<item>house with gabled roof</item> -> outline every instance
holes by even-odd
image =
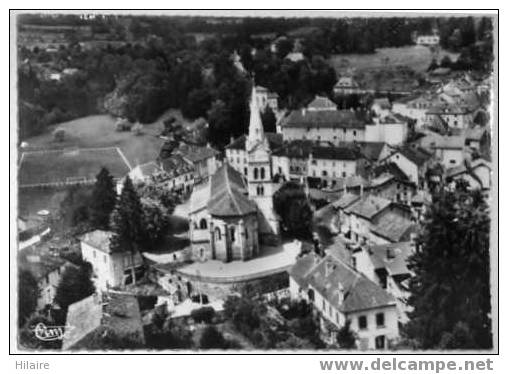
[[[358,111],[352,110],[338,110],[335,104],[326,98],[317,96],[307,107],[291,111],[288,116],[281,119],[279,124],[284,140],[307,139],[317,141],[326,140],[337,144],[341,141],[363,141],[365,137],[365,130],[366,120],[362,114]]]
[[[413,274],[408,267],[408,260],[415,250],[414,234],[409,240],[378,245],[372,245],[364,248],[360,251],[355,252],[353,255],[356,269],[362,273],[389,293],[395,298],[397,306],[397,313],[399,322],[403,323],[407,322],[408,318],[407,314],[410,310],[407,301],[410,295],[409,288],[409,281]]]
[[[320,318],[320,324],[323,335],[328,342],[336,344],[336,332],[349,321],[351,330],[355,332],[358,338],[357,345],[360,350],[383,350],[389,348],[389,344],[397,339],[399,335],[396,304],[395,298],[374,282],[348,264],[343,262],[338,256],[328,255],[322,257],[314,253],[310,253],[299,258],[295,264],[289,271],[290,287],[290,294],[293,299],[299,300],[303,299],[310,303]]]
[[[113,287],[120,287],[135,283],[137,279],[141,278],[144,272],[144,265],[142,257],[140,253],[132,253],[128,251],[117,250],[115,251],[111,248],[110,243],[113,233],[109,231],[99,230],[94,230],[85,234],[80,237],[80,241],[82,258],[92,265],[93,275],[93,280],[97,289],[103,291]]]
[[[432,154],[422,148],[408,145],[397,147],[393,147],[390,155],[379,161],[382,163],[395,163],[409,178],[409,180],[419,186],[425,181],[423,177],[432,159]]]

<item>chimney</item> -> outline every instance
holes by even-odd
[[[338,288],[339,299],[338,301],[339,305],[343,303],[345,296],[345,291],[343,286],[339,281]]]

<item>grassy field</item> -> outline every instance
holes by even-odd
[[[29,146],[26,150],[32,150],[76,147],[83,148],[119,147],[131,165],[147,162],[156,158],[163,141],[157,137],[162,128],[162,119],[152,124],[144,126],[143,133],[138,136],[131,132],[119,132],[115,130],[115,118],[108,115],[96,115],[81,118],[53,126],[49,131],[44,134],[30,138],[26,140]],[[65,138],[63,142],[56,142],[53,138],[52,131],[57,128],[62,128],[65,132]]]
[[[93,180],[102,167],[106,167],[114,178],[121,178],[129,172],[130,168],[124,159],[118,148],[114,147],[106,148],[93,148],[62,150],[41,151],[27,152],[23,154],[19,168],[19,183],[20,187],[37,184],[64,183],[80,180],[85,181]]]
[[[339,75],[343,74],[351,70],[358,72],[363,70],[378,69],[389,66],[400,65],[404,65],[408,66],[417,72],[425,72],[432,60],[432,54],[429,48],[421,46],[408,46],[397,48],[380,48],[373,54],[342,54],[332,56],[329,61]],[[438,60],[447,55],[455,62],[458,55],[446,51],[440,50]]]

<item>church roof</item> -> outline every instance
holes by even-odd
[[[207,207],[210,214],[217,216],[242,216],[257,212],[257,205],[247,197],[247,188],[243,180],[243,176],[227,163],[226,163],[218,169],[216,173],[212,176],[210,184],[210,199],[208,200]]]
[[[274,133],[266,132],[265,136],[268,141],[270,149],[273,150],[277,149],[282,146],[283,142],[282,134],[278,133]],[[243,135],[233,140],[230,144],[225,147],[226,149],[245,150],[245,146],[247,137],[247,135]]]
[[[346,110],[317,110],[319,111],[300,109],[302,110],[294,110],[286,117],[281,122],[282,127],[298,128],[317,127],[347,128],[356,129],[361,129],[365,128],[365,122],[359,118],[354,111]]]

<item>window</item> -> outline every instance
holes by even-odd
[[[357,131],[353,131],[353,136],[355,137],[357,133],[355,132]]]
[[[327,176],[327,171],[325,170],[322,171],[322,176],[325,177]]]
[[[339,314],[340,313],[336,312],[336,323],[339,324],[340,323]]]
[[[309,289],[308,292],[308,296],[309,300],[313,302],[314,300],[314,291],[313,289]]]
[[[230,228],[230,233],[231,241],[234,242],[235,240],[235,228],[233,227]]]
[[[357,266],[357,261],[356,257],[353,257],[351,258],[352,266],[355,270]]]
[[[107,263],[107,256],[105,255],[103,255],[103,259],[104,263]]]
[[[257,168],[254,168],[254,179],[258,179],[258,173],[259,173]]]
[[[385,320],[384,313],[377,313],[376,316],[376,325],[378,328],[386,326],[385,325]]]
[[[346,177],[346,173],[344,170],[342,173],[342,177],[345,178]]]
[[[221,232],[219,228],[215,228],[215,236],[217,241],[220,241],[221,239]]]
[[[385,347],[385,337],[386,336],[382,335],[375,338],[375,348],[378,349],[384,349]]]
[[[365,316],[360,316],[358,319],[358,321],[359,329],[364,330],[362,329],[367,329],[367,317]]]
[[[248,231],[246,228],[245,233],[245,239],[248,240]]]
[[[248,169],[246,168],[244,168],[244,175],[246,175],[247,177],[248,173]]]
[[[261,168],[261,174],[260,172],[261,176],[261,179],[265,179],[265,169],[263,168]]]
[[[205,220],[204,218],[200,220],[200,229],[207,229],[207,223],[206,218]]]
[[[322,310],[325,311],[326,311],[326,302],[323,298],[322,303]]]
[[[456,160],[452,159],[450,160],[450,164],[455,164],[456,162]]]
[[[278,173],[281,174],[282,174],[282,168],[280,167],[278,167]]]

